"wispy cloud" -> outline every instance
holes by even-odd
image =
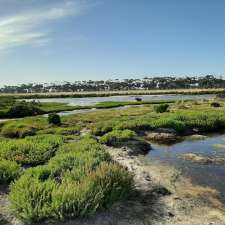
[[[79,15],[82,11],[83,7],[78,1],[67,1],[62,4],[55,6],[50,6],[47,8],[36,10],[31,10],[21,13],[2,18],[0,18],[0,50],[8,49],[9,48],[27,45],[33,46],[42,45],[47,43],[51,40],[51,36],[48,26],[46,30],[46,27],[52,22],[57,21],[66,17]]]

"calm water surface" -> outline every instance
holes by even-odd
[[[72,106],[78,105],[82,106],[91,105],[95,105],[96,103],[108,101],[117,101],[115,102],[122,101],[134,101],[136,96],[110,96],[108,97],[94,97],[74,98],[55,98],[35,99],[29,99],[29,101],[36,100],[42,102],[54,102],[67,103]],[[160,100],[177,100],[194,99],[198,100],[203,99],[209,99],[215,96],[213,95],[142,95],[137,97],[141,97],[143,101]]]
[[[202,164],[181,159],[178,157],[182,154],[187,153],[193,153],[200,154],[204,156],[217,157],[225,157],[225,149],[217,149],[212,145],[217,144],[225,144],[225,134],[215,134],[217,135],[212,135],[207,138],[203,140],[195,140],[187,139],[182,142],[178,143],[169,146],[154,144],[152,144],[153,151],[152,149],[147,156],[154,160],[158,160],[162,163],[172,165],[181,170],[182,174],[187,175],[185,176],[191,177],[193,182],[205,186],[209,186],[218,190],[221,194],[221,198],[225,201],[225,196],[224,192],[225,188],[225,166],[217,165],[206,165]]]

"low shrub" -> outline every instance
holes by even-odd
[[[147,130],[151,129],[151,122],[158,118],[153,115],[152,115],[148,117],[143,117],[128,119],[124,121],[122,121],[116,124],[113,129],[123,130],[127,129],[135,131],[143,130]]]
[[[94,214],[97,210],[106,208],[112,205],[115,202],[127,198],[131,192],[134,186],[133,183],[133,176],[127,171],[122,167],[117,164],[111,164],[102,163],[96,170],[91,172],[86,176],[82,182],[68,182],[68,178],[64,179],[59,189],[54,190],[52,196],[56,214],[57,218],[61,219],[68,218],[89,216]]]
[[[53,156],[55,152],[57,147],[62,144],[63,144],[63,139],[61,136],[51,135],[46,135],[44,136],[39,136],[29,137],[24,139],[8,140],[0,140],[1,147],[0,150],[0,158],[8,160],[15,161],[22,164],[36,165],[41,164],[45,162]]]
[[[95,125],[92,127],[91,133],[94,135],[100,136],[103,135],[108,132],[112,131],[113,127],[113,123],[112,123],[109,121],[105,122],[101,122],[97,124],[93,124]]]
[[[7,117],[12,118],[18,118],[22,117],[31,116],[42,114],[44,113],[37,105],[32,102],[20,101],[19,102],[15,102],[9,109],[7,113]]]
[[[116,201],[126,198],[133,189],[133,175],[119,165],[109,162],[110,158],[108,154],[97,141],[89,137],[81,140],[76,143],[72,143],[62,146],[60,151],[51,159],[47,165],[35,167],[27,170],[21,178],[11,185],[11,191],[9,195],[11,206],[14,211],[15,215],[27,224],[39,223],[45,219],[61,219],[77,217],[82,217],[94,214],[99,209],[106,208]],[[80,146],[82,150],[78,150]]]
[[[66,171],[70,171],[73,175],[74,180],[78,181],[85,176],[86,176],[87,171],[91,171],[95,169],[101,162],[110,160],[110,156],[107,152],[103,151],[97,152],[99,151],[94,150],[92,153],[92,151],[86,152],[76,151],[65,154],[58,154],[49,161],[49,165],[51,169],[54,176],[58,176],[59,174],[63,175]]]
[[[180,114],[176,115],[176,119],[181,121],[189,128],[197,128],[201,131],[205,131],[203,132],[210,131],[217,131],[225,128],[225,114],[220,112],[214,112],[209,111],[205,112],[189,112],[185,114]]]
[[[166,118],[162,117],[162,118],[155,120],[151,122],[151,127],[152,129],[163,128],[171,128],[177,131],[178,132],[182,132],[184,131],[186,127],[184,122],[180,121],[170,118]]]
[[[59,115],[55,113],[52,113],[48,115],[48,120],[49,124],[58,125],[62,124],[61,123],[61,119]]]
[[[123,142],[128,140],[133,139],[136,137],[136,133],[134,131],[128,130],[114,130],[106,134],[100,138],[100,142],[108,145],[117,145]]]
[[[168,111],[169,105],[167,104],[158,104],[160,105],[155,105],[154,108],[155,112],[159,113],[163,113]]]
[[[83,137],[79,140],[80,141],[65,144],[63,145],[58,149],[57,154],[64,153],[62,154],[66,153],[78,151],[82,152],[86,152],[90,151],[95,152],[93,151],[101,152],[105,152],[105,151],[102,145],[100,145],[94,137],[88,135]]]
[[[10,161],[6,160],[0,160],[0,184],[7,184],[16,179],[22,174],[22,168],[15,162]]]
[[[43,220],[48,218],[52,218],[52,192],[54,188],[56,188],[57,184],[54,180],[48,179],[44,181],[37,178],[39,177],[32,175],[33,171],[35,175],[35,168],[21,176],[16,182],[11,185],[9,198],[11,203],[11,207],[14,213],[17,217],[23,221],[28,225],[39,222]]]
[[[31,136],[35,134],[37,129],[31,126],[27,126],[27,125],[21,122],[16,121],[14,122],[15,121],[8,123],[2,127],[1,134],[3,136],[9,138],[23,138],[27,136]]]
[[[40,134],[49,134],[64,135],[79,135],[80,128],[79,126],[75,126],[73,127],[58,127],[50,128],[38,131],[37,133]]]
[[[220,103],[216,102],[212,102],[210,105],[212,106],[210,107],[221,107]]]

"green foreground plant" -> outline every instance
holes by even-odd
[[[15,162],[10,161],[6,160],[0,160],[0,185],[3,184],[7,184],[16,179],[22,174],[22,168]]]
[[[12,140],[8,139],[1,139],[0,142],[1,147],[0,150],[0,159],[4,159],[17,162],[22,164],[31,165],[36,165],[41,164],[45,162],[51,158],[54,154],[56,150],[56,148],[63,144],[63,138],[62,136],[52,135],[38,135],[40,136],[28,137],[24,139],[16,139]]]
[[[46,219],[55,219],[60,220],[68,218],[81,217],[91,215],[100,209],[106,208],[116,201],[126,198],[130,193],[133,188],[133,176],[129,172],[119,165],[111,162],[109,154],[92,138],[87,137],[76,143],[72,143],[64,145],[60,148],[56,156],[51,159],[47,165],[29,169],[16,181],[11,186],[11,191],[9,196],[11,203],[11,207],[16,215],[27,224],[37,223]]]

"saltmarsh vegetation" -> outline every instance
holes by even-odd
[[[136,135],[137,134],[133,131],[127,129],[125,130],[114,130],[110,132],[109,132],[101,137],[100,140],[101,143],[109,145],[119,145],[119,144],[132,139],[135,139]]]
[[[37,101],[32,101],[28,102],[23,100],[17,100],[16,98],[12,97],[0,97],[0,118],[20,118],[30,116],[40,115],[50,113],[54,113],[64,111],[74,110],[83,107],[75,106],[69,106],[69,105],[65,103],[43,102],[41,103]]]
[[[22,174],[22,169],[20,165],[15,162],[7,160],[0,160],[0,185],[3,184],[7,184],[16,179]]]
[[[217,131],[221,130],[225,128],[225,116],[224,107],[212,108],[209,103],[199,103],[199,105],[191,104],[189,101],[184,108],[180,109],[179,105],[174,104],[170,104],[170,112],[158,113],[155,112],[154,107],[152,107],[147,110],[145,105],[142,109],[135,109],[137,113],[135,116],[134,109],[127,109],[124,111],[131,111],[126,114],[122,116],[115,113],[113,118],[105,119],[101,119],[101,121],[95,121],[91,127],[91,132],[95,135],[101,136],[105,134],[114,130],[124,130],[129,129],[137,132],[141,130],[154,130],[158,128],[172,128],[180,134],[184,133],[186,131],[190,131],[194,129],[200,132],[208,132]],[[143,113],[139,112],[143,109]]]
[[[53,219],[62,220],[67,218],[82,217],[92,215],[98,210],[107,208],[116,201],[126,198],[130,193],[133,188],[133,176],[129,172],[119,165],[112,162],[109,155],[96,140],[90,137],[85,137],[80,142],[67,144],[61,147],[53,158],[45,165],[29,169],[16,181],[11,186],[11,191],[9,195],[12,209],[17,216],[19,218],[27,224],[37,223],[47,219]]]
[[[0,158],[3,159],[17,162],[18,163],[26,165],[36,165],[44,163],[52,157],[57,148],[58,147],[63,144],[63,137],[55,135],[41,135],[32,137],[27,137],[24,139],[16,139],[12,140],[8,139],[1,139],[0,142]]]
[[[161,104],[154,106],[154,108],[155,112],[159,113],[163,113],[168,111],[169,105],[167,104]]]
[[[113,162],[109,155],[101,144],[121,143],[127,141],[137,139],[140,131],[154,130],[158,128],[173,128],[178,134],[184,134],[187,130],[210,131],[217,131],[225,128],[225,114],[223,101],[218,101],[222,107],[211,107],[210,102],[199,101],[197,105],[190,101],[182,101],[183,107],[176,103],[169,103],[169,111],[162,113],[155,112],[153,104],[147,104],[139,107],[133,106],[126,108],[92,112],[61,117],[61,123],[60,127],[48,123],[48,118],[42,117],[30,117],[15,121],[11,121],[1,124],[0,128],[2,137],[0,141],[1,146],[0,151],[0,177],[2,183],[11,183],[9,197],[12,209],[15,215],[27,224],[38,223],[46,219],[61,220],[69,218],[82,217],[92,215],[98,210],[105,209],[116,201],[124,199],[130,194],[134,186],[133,177],[126,169]],[[85,136],[80,138],[79,133],[84,131],[100,137]],[[69,136],[74,138],[67,143]]]

